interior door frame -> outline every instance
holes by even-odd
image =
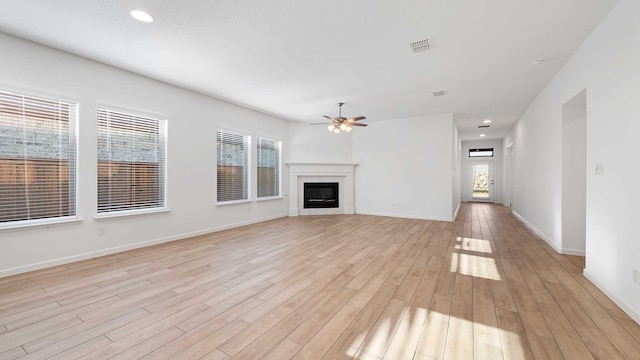
[[[469,175],[466,183],[468,198],[470,202],[484,202],[491,203],[495,202],[495,160],[492,158],[479,158],[475,159],[469,159]],[[473,168],[475,164],[481,164],[485,163],[489,165],[489,197],[485,199],[473,197]]]
[[[513,195],[514,173],[514,156],[515,158],[514,150],[514,146],[513,142],[506,147],[505,152],[505,159],[506,169],[505,176],[506,180],[505,182],[504,201],[504,205],[509,207],[513,207]]]

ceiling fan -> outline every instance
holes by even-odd
[[[367,127],[367,124],[356,122],[366,119],[366,117],[362,116],[351,118],[342,117],[341,112],[342,106],[345,104],[341,102],[338,103],[339,107],[339,117],[332,117],[325,115],[322,116],[326,118],[331,122],[328,127],[328,130],[337,134],[343,131],[350,132],[353,126]],[[314,123],[310,125],[326,125],[326,123]]]

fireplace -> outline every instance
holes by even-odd
[[[339,182],[323,182],[319,183],[315,182],[304,182],[304,201],[303,205],[305,209],[314,208],[339,208]]]
[[[347,214],[354,214],[354,172],[356,164],[336,163],[288,163],[289,173],[289,216],[324,215]],[[335,190],[335,197],[336,201],[334,207],[325,208],[321,207],[311,207],[305,206],[305,184],[310,183],[320,183],[324,186],[328,183],[337,183],[338,185]],[[314,202],[317,206],[319,202]],[[329,204],[323,204],[324,207]]]

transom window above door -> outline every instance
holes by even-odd
[[[493,157],[494,155],[494,149],[492,148],[478,148],[474,149],[469,149],[469,158],[488,157]]]

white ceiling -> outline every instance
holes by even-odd
[[[101,0],[0,0],[0,31],[28,39],[287,119],[314,122],[322,120],[321,115],[336,115],[338,101],[345,101],[344,116],[364,115],[371,121],[455,112],[462,140],[478,139],[480,122],[486,118],[494,120],[486,138],[502,138],[538,93],[618,0],[351,0]],[[412,54],[408,44],[426,37],[432,38],[433,50],[425,53]],[[155,22],[146,24],[135,21],[128,14],[133,9],[144,9],[154,16]],[[547,59],[543,65],[532,66],[530,62],[537,58]],[[432,97],[431,92],[448,90],[445,97]]]

